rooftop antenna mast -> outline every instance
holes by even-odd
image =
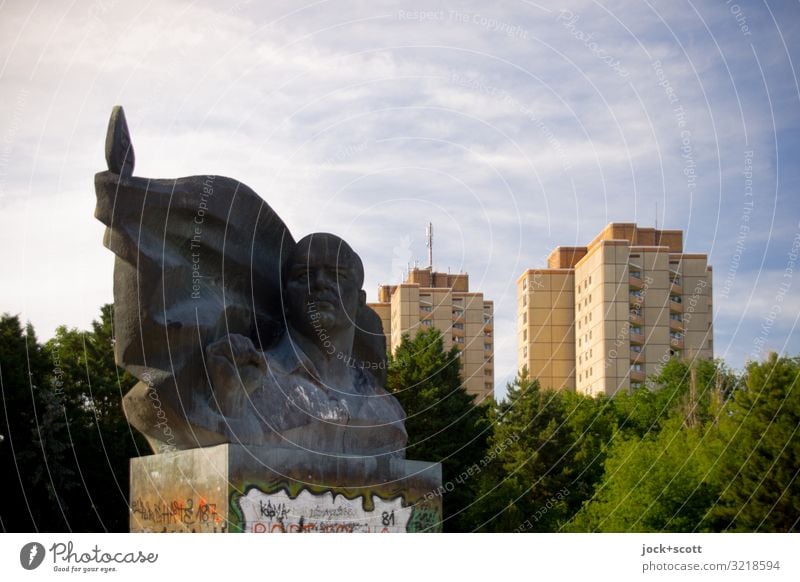
[[[428,249],[428,266],[432,271],[433,257],[433,230],[432,223],[429,222],[428,226],[426,230],[426,234],[427,240],[426,245]]]

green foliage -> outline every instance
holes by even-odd
[[[477,480],[461,478],[462,473],[484,454],[489,429],[486,406],[475,406],[473,396],[467,394],[460,379],[459,352],[456,347],[445,353],[440,331],[432,328],[419,332],[413,340],[405,336],[389,361],[387,387],[399,400],[407,415],[406,427],[409,437],[406,458],[411,459],[442,463],[443,484],[452,483],[443,498],[445,531],[463,531],[469,529],[462,512],[473,502]],[[456,478],[463,482],[456,485]]]
[[[122,396],[137,382],[132,376],[115,365],[113,351],[113,305],[106,305],[101,308],[100,320],[93,322],[90,333],[59,326],[55,335],[45,346],[45,351],[58,369],[69,423],[70,438],[76,468],[81,474],[81,485],[74,494],[73,506],[90,507],[92,511],[72,516],[71,528],[83,531],[127,531],[128,460],[150,451],[142,437],[127,424],[122,408]]]
[[[605,466],[606,476],[596,496],[573,521],[568,529],[572,531],[625,532],[651,532],[662,531],[679,532],[692,531],[700,522],[713,501],[713,493],[704,481],[705,465],[700,448],[702,437],[699,430],[686,428],[681,418],[671,418],[659,432],[652,432],[642,439],[618,435]]]
[[[639,391],[616,398],[618,426],[605,466],[605,476],[597,492],[568,525],[568,531],[639,531],[796,531],[800,517],[800,487],[797,482],[800,448],[797,431],[800,424],[800,397],[795,389],[800,369],[797,359],[778,358],[774,353],[766,363],[750,363],[743,383],[721,362],[696,361],[693,370],[686,362],[670,361],[652,381],[654,392]]]
[[[800,400],[800,358],[779,358],[774,352],[764,363],[749,363],[743,384],[723,410],[714,434],[718,442],[709,454],[713,473],[711,479],[721,492],[717,503],[710,512],[709,520],[715,530],[784,532],[797,531],[800,524]]]
[[[499,404],[493,415],[495,429],[490,441],[490,453],[496,454],[496,460],[484,475],[479,500],[472,509],[471,517],[483,531],[557,531],[593,493],[595,485],[602,476],[605,447],[613,428],[613,419],[607,399],[596,400],[569,392],[540,389],[539,382],[520,375],[508,388],[507,400]]]
[[[17,503],[8,504],[0,515],[4,531],[127,531],[128,460],[147,450],[143,440],[129,428],[122,412],[121,397],[135,382],[133,378],[115,367],[113,354],[112,307],[106,304],[101,310],[100,320],[93,322],[90,333],[59,327],[54,338],[41,347],[30,327],[23,333],[18,318],[6,315],[0,321],[0,370],[3,392],[3,421],[0,431],[7,438],[0,446],[0,465],[7,475],[19,475],[12,485]]]
[[[8,488],[11,498],[0,510],[0,525],[4,531],[60,531],[64,529],[69,508],[65,495],[74,485],[67,458],[68,442],[62,403],[49,381],[49,367],[46,355],[37,341],[33,328],[29,324],[24,331],[17,317],[4,314],[0,319],[0,386],[2,390],[2,415],[0,419],[0,434],[4,437],[0,447],[0,470],[7,478],[4,489]]]

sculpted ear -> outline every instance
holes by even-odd
[[[362,307],[366,305],[366,293],[363,289],[359,291],[359,306],[363,306]]]

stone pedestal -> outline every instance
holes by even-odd
[[[441,532],[442,509],[440,496],[434,495],[442,481],[440,464],[381,457],[349,457],[325,455],[302,450],[225,444],[211,447],[166,453],[132,459],[130,481],[130,532],[241,532],[264,533],[293,532]]]

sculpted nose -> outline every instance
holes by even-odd
[[[317,290],[328,289],[332,288],[332,284],[329,277],[327,275],[324,270],[317,270],[310,275],[310,284],[312,288]]]

